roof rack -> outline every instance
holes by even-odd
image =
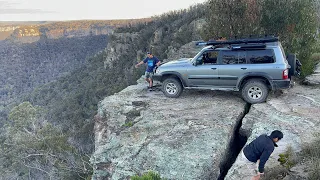
[[[228,40],[219,40],[204,42],[197,42],[196,44],[197,46],[206,45],[226,45],[239,44],[256,43],[262,43],[275,42],[279,41],[279,38],[277,37],[266,37],[262,38],[246,38],[242,39]]]
[[[259,44],[238,44],[230,45],[230,48],[233,50],[238,50],[253,49],[262,49],[266,48],[266,44],[261,44],[261,43]]]

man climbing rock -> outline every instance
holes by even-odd
[[[160,62],[158,58],[154,56],[153,55],[151,52],[148,52],[147,55],[146,59],[145,59],[134,66],[136,67],[136,68],[142,64],[147,64],[147,68],[145,74],[146,81],[149,83],[148,89],[151,90],[152,90],[153,82],[152,78],[153,72],[153,71],[155,67],[160,65]]]
[[[277,142],[281,139],[283,138],[283,134],[280,130],[276,130],[272,132],[270,136],[268,136],[265,134],[261,135],[245,147],[243,148],[241,156],[241,160],[246,164],[248,176],[252,176],[251,180],[259,180],[260,176],[264,174],[264,167],[267,161],[274,150],[274,147],[278,147],[276,143]]]

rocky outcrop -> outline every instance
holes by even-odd
[[[279,147],[277,147],[266,164],[266,174],[268,170],[280,165],[281,164],[277,161],[280,153],[284,153],[289,146],[295,151],[299,151],[302,145],[313,140],[315,138],[314,133],[319,131],[320,127],[320,89],[298,85],[280,94],[275,94],[271,95],[269,100],[265,103],[253,105],[250,111],[243,120],[242,128],[251,134],[249,137],[247,144],[251,142],[255,138],[261,134],[265,133],[269,134],[276,129],[283,131],[285,137],[278,143]],[[244,170],[244,165],[237,160],[229,171],[228,176],[224,179],[229,180],[244,179],[248,178]]]
[[[316,67],[314,73],[314,74],[307,76],[304,81],[305,84],[310,85],[316,86],[320,85],[320,62]]]
[[[268,134],[277,129],[283,131],[285,136],[279,143],[266,165],[266,174],[269,170],[280,167],[278,160],[279,154],[284,152],[290,147],[296,152],[300,151],[302,145],[306,142],[310,142],[315,138],[314,133],[320,130],[320,117],[320,89],[298,85],[288,90],[272,92],[266,103],[252,105],[250,111],[241,119],[246,106],[237,93],[213,91],[185,91],[181,97],[176,99],[166,98],[161,91],[151,92],[146,92],[146,85],[141,78],[138,85],[130,86],[121,92],[106,98],[99,104],[99,112],[95,119],[95,152],[91,159],[94,169],[93,179],[126,179],[133,175],[140,174],[149,170],[159,172],[162,177],[169,179],[223,179],[230,180],[247,178],[243,165],[237,159],[226,176],[219,177],[219,173],[227,170],[228,164],[224,164],[235,149],[229,144],[234,140],[236,126],[242,123],[240,131],[249,138],[247,144],[261,134]],[[295,173],[291,173],[291,178],[301,178],[306,176],[298,172],[302,168],[296,168]],[[234,162],[230,159],[229,164]]]
[[[112,68],[114,64],[115,61],[119,61],[120,58],[125,54],[127,54],[133,50],[139,55],[139,51],[136,50],[135,43],[139,37],[139,33],[115,33],[110,36],[110,42],[105,50],[105,51],[107,55],[105,59],[104,64],[105,68],[108,67]],[[133,61],[133,60],[137,61],[142,59],[140,56],[136,59],[133,57],[128,56],[131,58],[127,60],[129,61]],[[138,56],[134,53],[130,55],[134,54],[134,56]]]
[[[191,58],[195,56],[203,47],[204,46],[196,46],[196,42],[198,41],[194,41],[189,43],[188,43],[178,48],[174,47],[174,45],[170,45],[167,50],[167,53],[168,57],[166,61],[175,60],[182,58]],[[198,19],[191,22],[191,23],[181,27],[175,34],[175,38],[177,38],[178,35],[179,37],[179,33],[188,31],[186,29],[190,30],[189,35],[189,36],[193,36],[192,39],[197,40],[201,40],[200,32],[205,23],[205,20],[203,19]]]
[[[168,48],[168,59],[165,61],[175,60],[183,58],[193,58],[196,54],[200,52],[200,50],[204,47],[202,46],[196,46],[196,42],[198,41],[194,41],[180,47],[179,50],[175,50],[172,46]]]
[[[245,104],[237,94],[214,91],[185,91],[180,98],[175,99],[165,97],[161,91],[151,92],[146,91],[147,84],[140,79],[138,84],[127,88],[119,93],[108,97],[99,103],[99,112],[95,119],[95,151],[91,159],[94,169],[93,179],[125,179],[133,175],[140,174],[148,170],[152,170],[160,173],[162,177],[169,179],[217,179],[219,172],[219,164],[224,158],[225,151],[236,127],[238,123],[238,119],[243,115]]]

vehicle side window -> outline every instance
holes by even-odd
[[[223,51],[222,58],[222,63],[225,64],[246,64],[246,56],[245,52],[235,51]]]
[[[209,50],[207,59],[208,63],[216,64],[217,63],[218,55],[218,51],[210,51]]]
[[[202,62],[198,64],[217,64],[218,55],[218,51],[207,51],[205,52],[200,56],[199,57],[197,60],[198,62]]]
[[[270,49],[264,49],[266,50],[261,50],[247,51],[247,55],[250,63],[253,64],[261,64],[270,63],[274,63],[275,61],[273,53],[274,52]]]

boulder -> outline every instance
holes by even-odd
[[[320,85],[320,62],[316,67],[314,72],[313,74],[306,77],[304,81],[304,84],[311,85],[315,86]]]

